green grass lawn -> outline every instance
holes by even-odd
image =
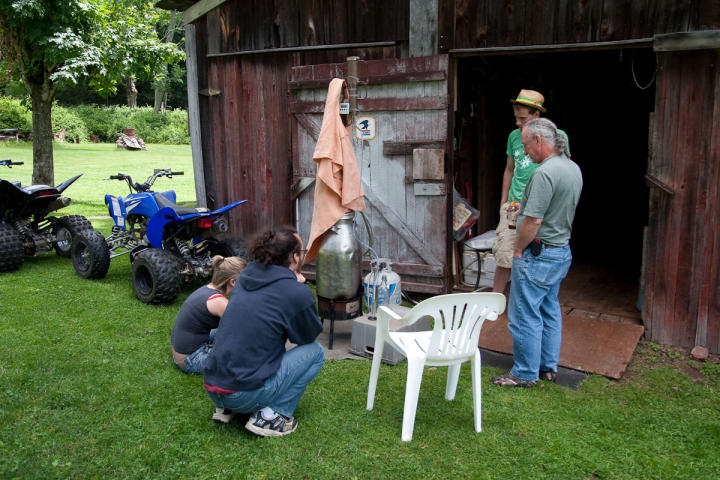
[[[134,181],[145,181],[155,168],[170,168],[174,171],[184,171],[185,175],[158,179],[153,188],[157,191],[176,190],[178,203],[194,203],[196,199],[190,145],[147,145],[148,151],[133,151],[119,148],[114,144],[105,143],[93,144],[54,143],[54,176],[56,185],[78,174],[83,174],[78,180],[65,190],[63,195],[72,198],[72,204],[54,214],[59,216],[73,214],[89,216],[104,216],[109,214],[103,200],[106,194],[125,196],[130,193],[126,182],[105,179],[120,172],[130,175]],[[32,144],[28,142],[0,142],[0,159],[8,158],[25,164],[9,168],[0,166],[0,178],[20,182],[24,185],[30,185],[32,177]]]
[[[364,410],[370,365],[367,359],[327,361],[296,409],[299,429],[287,438],[257,438],[244,430],[242,421],[220,426],[209,419],[214,407],[202,388],[202,377],[183,375],[172,363],[168,338],[179,306],[193,288],[184,288],[173,306],[148,306],[137,300],[131,288],[128,256],[113,259],[107,277],[96,281],[80,279],[69,261],[53,255],[27,258],[19,271],[0,274],[0,478],[41,479],[55,478],[210,479],[258,478],[357,479],[428,479],[706,479],[717,478],[720,466],[720,377],[717,364],[698,369],[693,377],[661,361],[668,356],[661,347],[646,343],[639,348],[624,380],[618,381],[591,375],[576,391],[548,383],[533,389],[500,389],[489,382],[498,369],[483,367],[483,433],[474,433],[469,368],[464,365],[455,402],[443,400],[446,369],[425,369],[412,442],[400,442],[406,363],[381,368],[374,411]],[[160,148],[167,148],[167,160],[177,147],[150,146],[150,160],[93,145],[86,155],[80,145],[56,149],[57,169],[67,174],[84,169],[92,179],[134,166],[140,173],[156,166],[189,169],[188,160],[178,153],[177,164],[155,165]],[[110,219],[93,219],[93,223],[104,233],[110,226]],[[116,154],[128,165],[119,166],[104,158]]]

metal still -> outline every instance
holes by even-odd
[[[318,296],[328,299],[352,299],[358,296],[361,285],[361,250],[353,230],[355,212],[351,211],[343,215],[324,235],[317,254],[316,281]]]
[[[319,317],[330,320],[329,348],[333,349],[334,320],[350,320],[362,314],[361,303],[361,249],[354,232],[354,220],[355,212],[347,212],[323,236],[317,254],[316,281]]]

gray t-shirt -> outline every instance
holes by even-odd
[[[529,216],[543,219],[536,237],[548,245],[562,246],[568,243],[571,233],[571,228],[583,183],[581,171],[577,164],[564,155],[546,158],[534,172],[527,184],[523,197],[521,209],[517,224],[519,229],[525,216]]]

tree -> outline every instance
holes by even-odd
[[[168,70],[167,65],[164,65],[161,72],[159,72],[159,76],[154,83],[154,109],[155,113],[160,113],[164,110],[167,103],[167,97],[169,86]],[[178,20],[177,12],[173,10],[169,12],[169,16],[167,28],[163,38],[165,42],[171,43],[176,32]]]
[[[21,78],[31,97],[33,124],[33,183],[54,184],[51,113],[54,98],[58,88],[77,84],[83,78],[89,78],[89,85],[101,94],[115,93],[118,84],[122,84],[125,79],[140,76],[151,78],[164,65],[182,58],[183,54],[175,44],[160,41],[152,23],[157,16],[149,3],[138,0],[66,0],[59,2],[52,0],[0,0],[0,54],[13,74]]]

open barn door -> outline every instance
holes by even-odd
[[[699,346],[708,348],[710,353],[720,353],[720,303],[718,292],[720,285],[720,256],[717,206],[720,199],[720,70],[718,62],[720,55],[718,49],[688,50],[682,34],[668,34],[662,43],[656,39],[654,48],[658,54],[658,92],[656,97],[654,151],[646,177],[652,187],[645,253],[645,274],[643,319],[646,327],[646,338],[657,343],[688,347]],[[702,118],[697,117],[699,111],[707,112]],[[698,34],[695,38],[699,40],[707,36]]]
[[[358,92],[357,111],[351,127],[351,135],[365,193],[366,212],[373,234],[373,248],[379,256],[392,260],[392,269],[402,276],[403,290],[437,294],[449,291],[450,283],[448,263],[448,199],[452,193],[446,162],[448,121],[448,55],[426,57],[364,61],[358,62]],[[308,240],[313,207],[316,167],[312,157],[320,130],[329,81],[333,78],[347,78],[346,63],[292,67],[289,77],[293,167],[293,197],[296,202],[296,218],[301,236]],[[358,228],[360,241],[368,243],[370,239],[364,228]],[[312,278],[313,272],[310,264],[308,274]]]

